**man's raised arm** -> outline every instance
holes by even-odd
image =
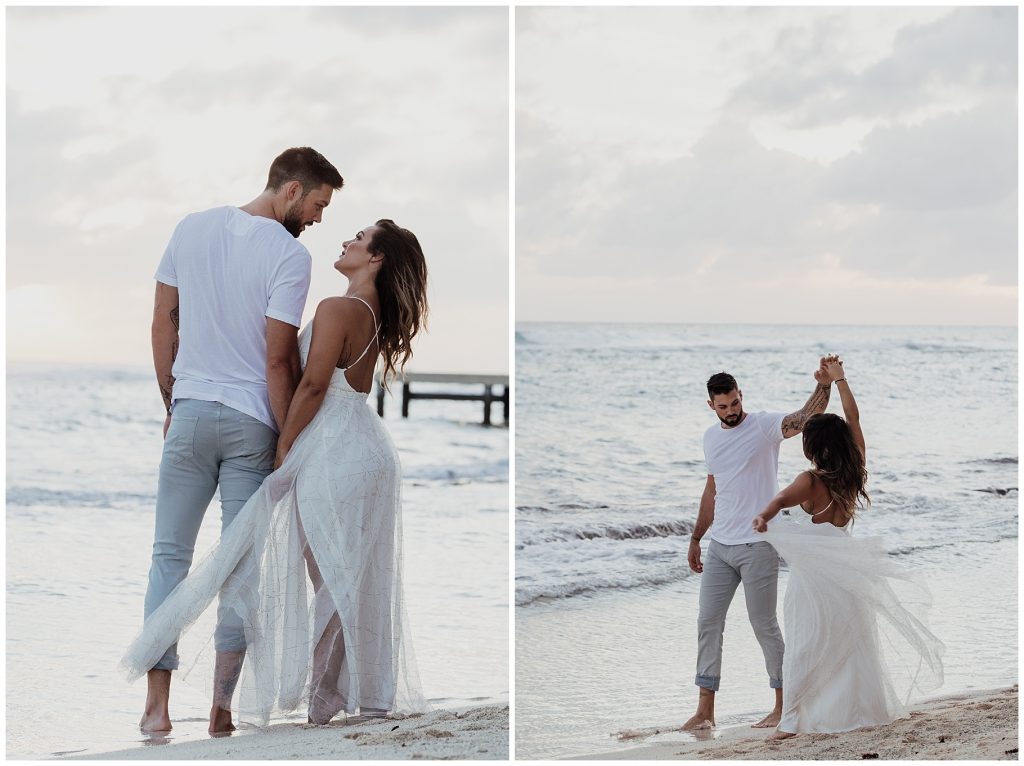
[[[781,427],[784,438],[789,438],[802,432],[805,423],[812,416],[824,412],[829,402],[831,390],[831,379],[825,369],[826,360],[833,357],[821,357],[819,367],[814,374],[817,385],[810,397],[801,409],[788,415],[783,419]]]

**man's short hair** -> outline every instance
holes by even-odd
[[[283,184],[295,180],[299,181],[303,189],[303,196],[325,184],[336,190],[341,189],[343,185],[343,178],[334,166],[320,153],[310,147],[289,148],[274,159],[270,169],[266,189],[277,192]]]
[[[734,390],[738,390],[737,382],[733,376],[725,372],[721,372],[713,375],[707,382],[707,387],[709,398],[713,399],[715,395],[723,394],[727,394]]]

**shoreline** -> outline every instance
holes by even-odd
[[[282,723],[252,730],[243,730],[231,736],[159,745],[155,743],[124,750],[71,757],[60,760],[378,760],[431,759],[507,760],[509,752],[509,707],[506,703],[459,710],[436,710],[403,718],[365,719],[354,718],[321,726],[302,723]]]
[[[921,701],[911,705],[911,715],[884,726],[868,727],[840,734],[802,734],[790,739],[772,742],[766,741],[775,729],[752,729],[749,722],[696,734],[683,732],[679,729],[624,732],[629,738],[657,740],[638,747],[570,758],[566,760],[669,760],[680,759],[735,760],[852,760],[873,759],[896,760],[948,760],[952,759],[1018,760],[1018,684],[997,690],[969,691]]]

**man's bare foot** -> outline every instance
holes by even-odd
[[[778,730],[768,737],[769,740],[774,740],[776,741],[791,738],[798,735],[795,733],[786,732],[781,730]]]
[[[145,733],[159,733],[171,731],[172,727],[170,719],[166,710],[146,711],[140,721],[139,728]]]
[[[169,692],[171,680],[171,671],[153,669],[147,672],[147,697],[143,715],[139,725],[141,730],[146,733],[158,733],[171,731],[172,727],[169,715]]]
[[[752,725],[752,728],[772,728],[778,726],[781,720],[781,711],[775,710],[758,722]]]
[[[714,728],[715,724],[713,715],[709,715],[699,711],[698,713],[685,722],[681,728],[684,731],[705,730]]]
[[[229,734],[236,729],[232,722],[230,710],[215,706],[211,709],[210,718],[210,722],[208,731],[212,735],[220,735]]]

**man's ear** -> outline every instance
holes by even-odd
[[[296,199],[301,198],[303,190],[301,182],[297,180],[294,180],[287,183],[285,189],[287,201],[292,201]]]

